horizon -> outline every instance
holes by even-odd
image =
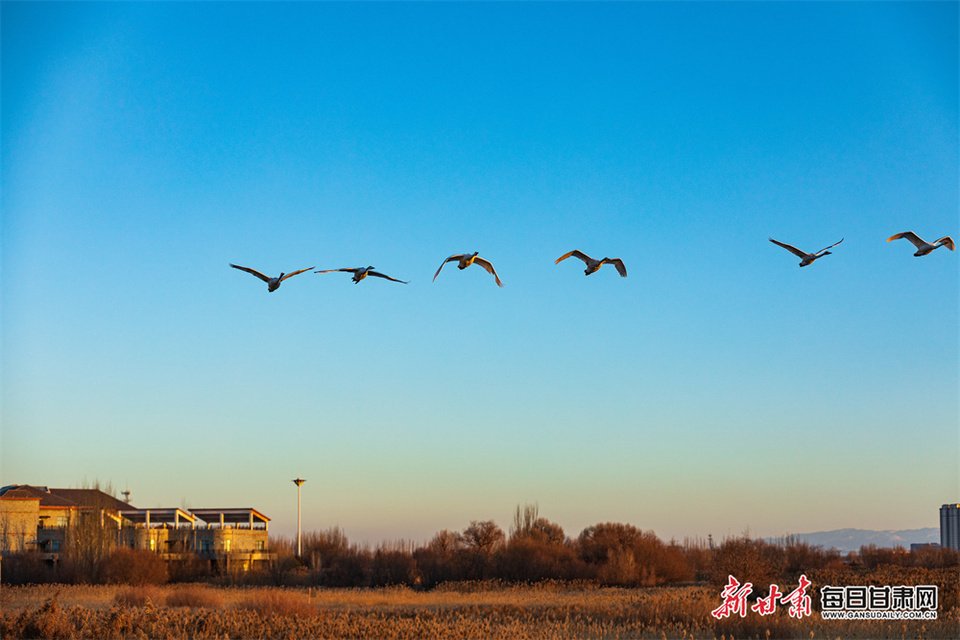
[[[934,507],[960,499],[960,255],[944,247],[918,258],[910,241],[885,239],[910,229],[929,241],[960,232],[960,3],[292,3],[42,3],[0,2],[0,175],[2,179],[2,460],[0,483],[73,487],[92,479],[131,493],[139,508],[277,505],[270,531],[296,533],[295,477],[303,476],[303,531],[340,527],[351,540],[427,539],[442,528],[460,532],[473,520],[509,523],[516,505],[534,504],[569,535],[600,522],[627,522],[664,540],[843,529],[898,530],[938,526]],[[339,273],[296,275],[275,291],[230,263],[272,274],[369,266],[409,284]],[[628,278],[609,265],[586,277],[582,261],[555,259],[573,250],[624,260]],[[504,288],[479,266],[436,269],[451,254],[476,252],[495,266]],[[770,238],[813,252],[844,240],[805,268]]]
[[[892,534],[899,539],[901,535],[916,534],[917,540],[900,540],[894,544],[876,544],[880,548],[892,548],[913,544],[929,543],[929,540],[920,540],[921,535],[928,537],[935,531],[939,541],[940,526],[909,529],[864,529],[848,527],[824,531],[793,532],[774,536],[756,536],[747,530],[714,538],[711,532],[704,536],[689,536],[664,538],[652,530],[637,529],[655,534],[662,542],[679,545],[685,548],[689,546],[720,545],[726,541],[747,538],[781,546],[799,540],[828,551],[835,550],[845,553],[858,550],[862,546],[874,542],[863,542],[854,548],[840,547],[822,542],[811,542],[806,538],[834,534],[855,534],[860,540],[871,534]],[[311,534],[323,536],[336,529],[351,543],[361,548],[370,549],[398,545],[427,546],[440,530],[423,539],[388,537],[377,540],[364,539],[359,541],[351,537],[349,533],[337,525],[319,529],[302,530],[304,537]],[[123,492],[106,483],[102,485],[97,481],[82,483],[80,487],[51,487],[47,485],[31,485],[43,489],[57,490],[66,489],[97,490],[125,503],[129,496],[121,496]],[[534,513],[539,514],[539,504],[516,505],[511,525],[492,520],[508,537],[513,534],[519,509],[534,509]],[[269,522],[273,520],[260,507],[248,505],[218,506],[207,505],[203,507],[193,507],[194,510],[207,509],[254,509]],[[297,539],[296,529],[291,532],[277,533],[271,530],[270,539],[289,544]],[[583,530],[575,532],[562,527],[567,540],[575,542],[583,531],[592,526],[613,523],[608,520],[594,523]],[[191,512],[191,508],[170,506],[143,509],[130,502],[129,509],[137,511],[168,511],[178,508]],[[474,519],[462,528],[442,530],[459,534],[465,528],[480,520]],[[206,526],[217,524],[198,517]],[[551,519],[541,515],[539,517],[555,524]]]

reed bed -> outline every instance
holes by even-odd
[[[770,616],[751,615],[718,621],[708,613],[718,605],[718,593],[713,587],[693,586],[640,589],[550,585],[443,586],[432,591],[415,591],[407,588],[341,589],[215,588],[197,585],[156,587],[139,605],[135,597],[127,597],[130,587],[45,585],[0,588],[0,637],[7,638],[375,638],[398,639],[433,638],[510,638],[544,640],[566,638],[695,638],[955,638],[960,630],[959,610],[941,611],[940,620],[921,622],[823,621],[817,613],[801,621],[788,618],[784,610]]]
[[[225,602],[223,597],[219,590],[203,585],[185,585],[173,589],[166,597],[165,603],[169,607],[180,607],[195,608],[218,609],[223,607]]]

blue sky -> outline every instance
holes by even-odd
[[[751,534],[769,536],[846,527],[892,529],[936,526],[939,505],[960,499],[959,257],[943,248],[917,259],[908,241],[884,241],[909,229],[929,240],[960,233],[960,3],[16,3],[0,3],[0,166],[2,185],[2,482],[71,486],[98,481],[131,491],[137,507],[254,506],[272,518],[272,531],[292,535],[296,521],[294,477],[303,476],[304,528],[342,527],[353,540],[415,539],[491,517],[506,529],[515,505],[532,502],[573,536],[598,521],[629,522],[664,537]],[[355,286],[346,274],[299,274],[275,292],[228,262],[269,273],[372,265],[410,285],[369,278]],[[571,250],[624,259],[630,277],[621,280],[610,266],[586,278],[581,262],[553,260]],[[447,255],[474,251],[494,262],[505,288],[478,267],[432,275]],[[769,236],[813,252],[844,238],[833,254],[804,269]]]

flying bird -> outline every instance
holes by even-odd
[[[940,246],[945,246],[952,251],[956,249],[953,239],[949,236],[942,237],[933,243],[928,243],[911,231],[895,234],[886,240],[888,242],[902,238],[906,238],[918,248],[914,255],[916,257],[925,256]]]
[[[272,292],[278,289],[283,280],[299,274],[314,268],[312,267],[300,270],[286,274],[282,273],[279,276],[271,278],[253,269],[236,265],[231,263],[230,266],[236,269],[244,271],[257,277],[267,283],[268,287],[268,292]]]
[[[492,264],[488,261],[478,256],[478,251],[471,254],[462,254],[452,255],[443,261],[435,274],[433,280],[434,282],[445,264],[452,261],[459,261],[458,268],[462,270],[473,264],[477,264],[493,275],[498,286],[504,287]]]
[[[578,250],[574,250],[556,259],[555,264],[572,256],[580,259],[585,263],[587,267],[584,272],[587,276],[597,271],[605,264],[613,264],[621,277],[626,277],[627,273],[624,265],[621,259],[617,258],[612,259],[606,257],[600,260],[593,259]]]
[[[843,242],[843,238],[835,244],[831,245],[820,251],[812,254],[804,252],[791,245],[779,242],[769,237],[770,242],[786,249],[802,259],[798,266],[802,267],[807,266],[813,263],[817,259],[826,255],[830,255],[832,253],[828,249],[832,248]]]
[[[368,276],[373,276],[382,278],[404,284],[408,284],[408,282],[399,280],[373,270],[374,266],[369,266],[364,268],[346,268],[327,270],[319,270],[314,272],[317,273],[348,272],[353,273],[352,279],[355,285]]]

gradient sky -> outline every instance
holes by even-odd
[[[910,229],[929,240],[960,233],[960,6],[957,2],[741,3],[0,3],[0,167],[2,180],[2,482],[74,487],[97,481],[130,491],[136,507],[256,507],[272,518],[271,531],[290,536],[296,528],[296,476],[303,476],[303,529],[342,527],[351,540],[427,539],[440,529],[462,530],[472,520],[494,519],[507,530],[516,504],[534,503],[571,536],[600,521],[628,522],[662,537],[787,534],[840,528],[901,529],[937,526],[939,505],[960,499],[960,256],[943,248],[919,259],[908,241],[884,242],[892,234]],[[299,274],[275,292],[228,262],[270,273],[372,265],[410,285],[370,278],[355,286],[347,274]],[[572,249],[624,259],[630,277],[621,280],[610,266],[584,278],[582,262],[553,260]],[[448,254],[475,251],[494,263],[506,287],[477,267],[432,274]],[[768,237],[814,252],[844,238],[833,254],[806,268]]]

